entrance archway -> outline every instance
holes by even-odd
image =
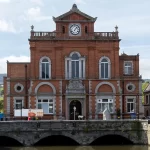
[[[78,120],[78,115],[82,115],[82,111],[81,102],[77,100],[74,100],[70,102],[69,108],[70,120],[75,120],[73,119]],[[76,111],[74,111],[74,110],[74,105],[76,109]],[[75,112],[75,116],[74,114]],[[75,118],[74,119],[74,117],[75,117]]]

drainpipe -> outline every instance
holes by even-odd
[[[26,109],[28,109],[28,94],[27,81],[27,64],[25,64],[25,99],[26,105]]]

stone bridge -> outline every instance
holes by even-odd
[[[59,135],[71,138],[72,139],[81,145],[88,145],[94,141],[98,138],[108,135],[119,135],[129,140],[135,144],[143,144],[147,145],[150,144],[150,125],[149,125],[147,120],[111,120],[107,121],[99,120],[92,120],[88,121],[82,120],[75,121],[65,120],[56,120],[47,121],[42,120],[38,121],[1,121],[0,124],[0,137],[2,136],[9,137],[16,140],[25,146],[30,146],[36,144],[36,143],[44,138],[54,135]]]

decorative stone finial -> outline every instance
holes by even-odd
[[[118,26],[116,25],[115,27],[116,31],[114,32],[118,32]]]
[[[77,10],[78,9],[76,4],[73,4],[72,9],[73,10]]]
[[[34,28],[34,26],[32,24],[31,29],[31,31],[35,31],[33,30]]]

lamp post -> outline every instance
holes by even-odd
[[[73,107],[74,113],[74,119],[75,121],[75,116],[76,108],[75,106]]]
[[[20,104],[21,104],[21,121],[22,119],[22,100]]]

